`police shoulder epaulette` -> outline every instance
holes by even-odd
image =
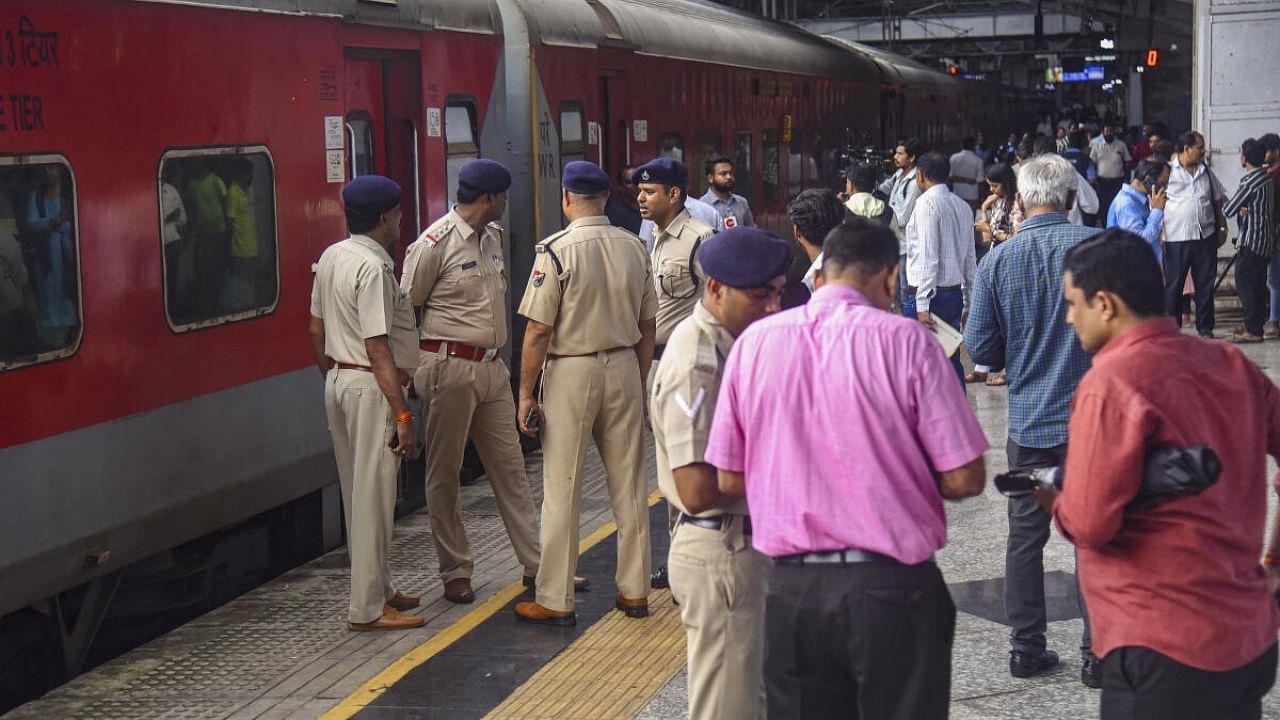
[[[430,227],[424,234],[424,238],[429,245],[434,246],[438,244],[441,240],[453,230],[453,222],[446,219]]]
[[[536,252],[545,252],[549,250],[552,243],[568,234],[568,230],[566,229],[557,232],[547,237],[536,245]]]

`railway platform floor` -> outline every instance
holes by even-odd
[[[668,720],[685,716],[684,632],[668,591],[654,591],[649,618],[633,621],[612,610],[614,549],[607,493],[598,455],[589,453],[582,509],[582,556],[579,573],[591,578],[592,587],[578,596],[578,625],[567,629],[518,624],[509,608],[523,593],[520,574],[487,483],[463,488],[464,514],[476,555],[475,604],[457,606],[443,599],[428,516],[420,510],[397,524],[391,562],[402,589],[424,593],[422,607],[413,611],[427,619],[423,629],[394,633],[352,633],[345,629],[348,583],[346,552],[342,547],[294,570],[220,608],[99,667],[5,716],[7,720],[109,718],[259,719],[543,718]],[[1097,717],[1098,693],[1080,684],[1078,642],[1081,626],[1075,595],[1073,549],[1055,533],[1045,551],[1049,645],[1062,655],[1062,667],[1046,676],[1025,680],[1013,679],[1007,670],[1008,629],[1003,616],[1005,501],[990,484],[982,496],[947,506],[950,539],[937,558],[958,609],[953,665],[951,717],[960,720],[1042,717],[1080,719]],[[1006,389],[971,385],[968,394],[993,448],[985,455],[989,476],[1005,469]],[[1243,348],[1274,380],[1280,383],[1280,341]],[[655,567],[666,556],[665,508],[655,491],[651,508]],[[1280,720],[1280,690],[1274,690],[1264,703],[1264,717]],[[527,458],[536,501],[541,498],[539,454]],[[652,438],[648,439],[649,489],[654,490]]]

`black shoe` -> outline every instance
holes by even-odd
[[[661,589],[670,587],[667,566],[665,564],[656,571],[651,574],[650,584],[652,589]]]
[[[1012,676],[1019,678],[1027,678],[1044,673],[1055,668],[1059,665],[1059,657],[1054,651],[1045,649],[1040,655],[1015,650],[1010,652],[1010,672]]]
[[[1104,664],[1102,659],[1089,652],[1084,658],[1081,670],[1081,682],[1087,687],[1094,689],[1101,689],[1102,683]]]

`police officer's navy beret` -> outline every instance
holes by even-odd
[[[668,157],[658,157],[636,168],[633,178],[633,183],[654,183],[683,188],[688,186],[688,170],[682,162]]]
[[[469,161],[460,169],[458,179],[460,184],[481,193],[495,194],[507,191],[513,182],[510,172],[500,163],[496,161],[482,158]]]
[[[386,177],[378,175],[364,175],[355,178],[343,188],[342,197],[345,206],[372,214],[382,214],[396,207],[400,202],[403,190],[397,183]]]
[[[562,175],[562,187],[574,193],[586,195],[592,195],[609,190],[611,185],[609,176],[597,165],[588,161],[581,160],[568,163],[564,168]]]
[[[775,278],[786,273],[792,262],[792,250],[787,242],[766,231],[752,227],[738,226],[723,231],[702,242],[698,258],[706,274],[731,287],[744,288],[759,287],[767,284]]]

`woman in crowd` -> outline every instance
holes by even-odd
[[[1022,222],[1022,214],[1016,200],[1017,190],[1017,178],[1010,164],[996,163],[990,167],[987,173],[987,182],[991,192],[977,213],[975,228],[982,234],[982,243],[993,249],[1013,236]],[[1004,374],[991,375],[991,368],[980,364],[964,378],[967,383],[985,382],[988,386],[1002,386],[1008,384]]]

